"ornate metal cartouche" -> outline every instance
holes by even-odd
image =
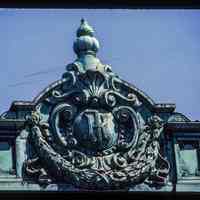
[[[35,111],[26,119],[26,129],[28,132],[28,144],[29,148],[23,168],[23,175],[24,179],[32,179],[40,184],[59,183],[69,183],[80,189],[95,190],[103,189],[106,190],[124,189],[141,183],[163,185],[165,184],[168,176],[169,168],[169,164],[161,155],[159,151],[159,138],[163,130],[164,122],[155,112],[151,111],[149,115],[143,115],[142,108],[156,107],[147,96],[128,83],[124,81],[114,73],[109,65],[102,64],[96,56],[99,49],[99,42],[94,36],[94,29],[82,18],[81,24],[77,31],[77,37],[73,45],[74,50],[77,55],[77,59],[66,67],[67,71],[63,74],[62,79],[48,87],[44,92],[35,99],[37,103]]]

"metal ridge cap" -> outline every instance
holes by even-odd
[[[164,126],[165,131],[176,132],[186,132],[184,131],[193,132],[199,132],[200,134],[200,122],[198,121],[192,121],[188,122],[167,122]]]
[[[158,112],[173,112],[176,108],[176,104],[172,103],[155,103],[154,106],[154,110]]]
[[[10,107],[9,111],[15,111],[19,108],[23,108],[22,107],[25,109],[29,108],[31,111],[33,109],[35,105],[34,102],[30,101],[13,101]]]

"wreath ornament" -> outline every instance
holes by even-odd
[[[68,71],[63,76],[59,84],[48,90],[38,103],[35,112],[28,116],[26,122],[26,127],[29,131],[28,142],[30,149],[27,159],[24,164],[24,177],[32,178],[41,184],[60,183],[72,184],[76,187],[89,190],[97,190],[101,189],[108,190],[127,188],[143,182],[162,185],[166,183],[169,171],[169,165],[159,152],[159,137],[163,130],[164,122],[156,115],[150,116],[146,121],[138,109],[143,105],[134,92],[133,88],[112,72],[110,66],[101,64],[99,60],[93,56],[99,48],[94,48],[95,43],[91,45],[88,37],[92,37],[93,33],[84,20],[82,20],[82,24],[77,36],[79,37],[75,43],[75,48],[79,58],[67,67]],[[83,51],[83,45],[88,42]],[[82,57],[85,53],[84,62]],[[81,40],[81,46],[78,45]],[[87,36],[87,40],[83,38]]]
[[[153,180],[159,179],[159,184],[165,184],[169,169],[167,161],[159,154],[159,144],[158,140],[163,128],[163,122],[159,117],[155,115],[149,118],[145,125],[141,125],[141,116],[136,112],[138,106],[135,99],[130,95],[133,100],[131,106],[127,95],[122,97],[122,94],[118,94],[109,90],[113,95],[112,101],[115,97],[115,106],[109,106],[108,92],[107,88],[99,96],[95,95],[98,103],[93,105],[94,96],[90,95],[86,98],[82,97],[83,93],[79,92],[77,96],[62,94],[53,97],[53,99],[57,99],[57,103],[53,103],[48,121],[43,121],[39,112],[33,112],[31,116],[27,120],[27,125],[29,129],[29,142],[35,152],[34,156],[30,157],[25,164],[25,172],[30,176],[35,177],[40,183],[59,182],[64,182],[73,184],[77,187],[87,189],[118,189],[141,183],[145,181],[150,183]],[[83,100],[81,104],[76,104],[73,99],[77,97]],[[126,98],[128,99],[126,104],[124,104]],[[164,166],[164,170],[158,167]],[[107,99],[102,100],[106,95]],[[63,96],[62,101],[59,99]],[[55,94],[55,90],[51,93]],[[158,165],[157,162],[162,163]]]

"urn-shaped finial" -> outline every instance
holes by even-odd
[[[79,28],[78,29],[76,34],[77,38],[75,41],[73,46],[74,50],[78,57],[82,56],[80,55],[89,54],[96,55],[97,52],[99,48],[99,44],[98,40],[94,37],[94,32],[93,28],[89,25],[85,19],[81,19],[81,23]]]

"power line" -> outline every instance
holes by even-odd
[[[64,64],[63,66],[55,67],[47,68],[47,69],[36,72],[31,73],[23,76],[23,78],[30,78],[35,76],[39,76],[45,74],[45,75],[51,73],[58,71],[62,68],[63,69],[65,69],[64,65],[65,66]],[[26,85],[35,84],[35,81],[22,81],[24,82],[19,82],[8,85],[8,87],[15,87],[23,85]],[[116,57],[114,58],[115,60],[119,60],[120,58],[121,57]],[[104,62],[106,62],[109,60],[105,59],[104,58]],[[37,80],[38,83],[38,81],[40,82],[44,80]],[[112,60],[113,60],[113,58],[111,59]]]
[[[61,66],[57,67],[49,68],[45,70],[43,70],[29,74],[23,76],[23,78],[30,78],[35,76],[39,76],[39,75],[52,73],[60,70]],[[18,87],[16,86],[26,85],[35,84],[35,81],[31,80],[33,81],[29,80],[31,81],[27,81],[19,82],[8,85],[8,87]],[[44,80],[37,80],[38,83],[38,81],[40,82]],[[63,66],[62,66],[63,69],[65,67]]]
[[[51,73],[56,71],[60,71],[57,69],[62,67],[60,65],[59,67],[49,68],[45,70],[40,71],[25,75],[24,74],[24,78],[27,78],[40,75],[42,74],[46,74]],[[62,68],[64,68],[63,65]]]
[[[13,84],[8,85],[8,87],[16,87],[22,85],[26,85],[35,84],[35,82],[33,81],[23,81],[25,82],[20,82]],[[40,82],[44,80],[39,80],[36,82]]]

